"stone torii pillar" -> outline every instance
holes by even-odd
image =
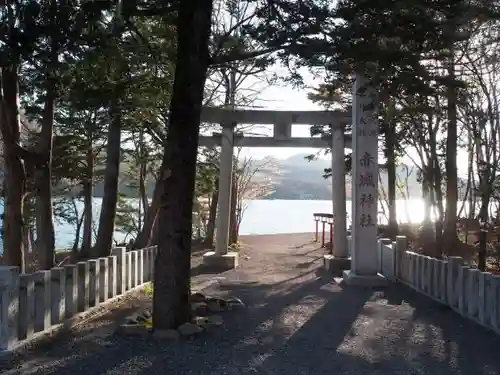
[[[346,219],[347,215],[346,211],[345,164],[345,157],[344,126],[332,124],[332,146],[331,150],[332,156],[332,195],[334,232],[332,254],[324,255],[324,268],[335,274],[341,274],[342,271],[350,268],[350,261],[347,240]]]
[[[235,268],[238,264],[238,253],[234,252],[228,251],[229,232],[231,205],[232,175],[233,169],[234,123],[222,123],[221,146],[219,169],[219,189],[218,206],[216,222],[216,232],[215,251],[209,251],[203,255],[203,264],[210,267],[221,268]]]
[[[344,272],[344,280],[347,284],[365,286],[380,286],[386,284],[386,280],[379,272],[379,263],[377,250],[378,182],[378,102],[377,94],[373,87],[367,87],[367,79],[357,74],[354,86],[353,93],[352,119],[353,123],[352,190],[352,227],[351,270]]]

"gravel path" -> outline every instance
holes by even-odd
[[[224,327],[195,339],[176,342],[155,341],[141,338],[126,338],[114,333],[111,317],[100,319],[49,345],[33,349],[9,363],[3,363],[2,375],[25,374],[91,375],[106,374],[173,374],[219,375],[228,374],[312,374],[316,375],[365,374],[430,374],[435,375],[468,374],[500,374],[500,338],[452,312],[402,286],[394,285],[382,292],[374,292],[340,286],[321,272],[320,268],[323,251],[310,243],[312,235],[260,236],[244,239],[240,268],[225,273],[219,283],[208,288],[208,292],[215,294],[228,294],[240,296],[248,305],[248,309],[228,313]]]

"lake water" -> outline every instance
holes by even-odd
[[[239,233],[243,235],[261,234],[314,232],[315,224],[313,220],[313,213],[332,213],[332,201],[297,200],[254,200],[247,201]],[[399,222],[421,222],[423,218],[423,202],[418,199],[397,201],[397,214]],[[74,240],[75,228],[65,223],[55,222],[56,248],[64,248],[71,247]],[[101,200],[95,198],[94,211],[94,219],[97,223]],[[348,224],[350,224],[351,201],[347,202]],[[115,233],[115,241],[124,241],[124,234]],[[383,215],[379,215],[379,221],[385,222]],[[0,254],[3,247],[0,243]],[[79,207],[81,211],[83,205]]]

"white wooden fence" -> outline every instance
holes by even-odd
[[[400,235],[395,242],[385,239],[378,240],[378,246],[380,273],[390,280],[403,283],[417,291],[424,294],[441,303],[447,305],[460,314],[500,334],[500,275],[495,275],[488,272],[483,272],[464,264],[464,260],[460,257],[450,257],[445,260],[438,259],[412,252],[407,250],[407,239]]]
[[[29,274],[19,274],[18,267],[0,266],[0,352],[13,349],[21,344],[69,323],[79,314],[98,308],[100,304],[124,294],[133,289],[153,280],[154,261],[157,250],[155,246],[129,252],[123,247],[113,249],[110,256],[86,261]]]

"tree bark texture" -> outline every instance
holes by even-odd
[[[54,267],[55,233],[54,232],[52,198],[52,175],[51,171],[53,140],[54,114],[56,95],[56,83],[54,78],[50,76],[51,72],[46,79],[46,95],[44,107],[38,152],[40,156],[40,164],[35,166],[35,186],[38,204],[37,205],[37,213],[40,219],[39,222],[40,227],[38,231],[40,238],[38,238],[39,250],[39,260],[40,268],[44,270],[48,270]]]
[[[153,315],[154,329],[173,329],[191,319],[190,296],[190,274],[192,219],[200,120],[205,80],[208,68],[209,52],[208,47],[211,25],[211,19],[213,2],[209,0],[180,1],[177,19],[177,54],[174,87],[171,103],[166,145],[163,159],[166,170],[161,179],[162,192],[159,213],[159,236],[158,251],[155,263],[155,272],[153,306]]]
[[[215,227],[217,211],[218,199],[219,194],[218,191],[218,187],[212,194],[210,205],[209,216],[208,220],[206,238],[204,243],[205,247],[210,248],[210,249],[214,247],[214,241]]]
[[[23,238],[23,213],[22,206],[25,187],[25,173],[23,161],[20,156],[16,151],[16,147],[20,147],[20,130],[18,84],[17,66],[12,66],[8,68],[3,67],[1,71],[0,80],[0,128],[3,140],[4,174],[4,184],[5,188],[4,195],[3,246],[4,252],[3,254],[4,264],[19,267],[20,271],[24,273],[24,260],[22,248]]]
[[[118,184],[120,160],[120,152],[121,128],[122,118],[120,109],[115,102],[111,109],[111,122],[109,128],[107,140],[107,157],[105,170],[104,187],[104,192],[99,220],[99,224],[95,248],[95,253],[96,257],[103,257],[109,255],[113,244],[113,238],[116,213],[116,209],[118,197]]]

